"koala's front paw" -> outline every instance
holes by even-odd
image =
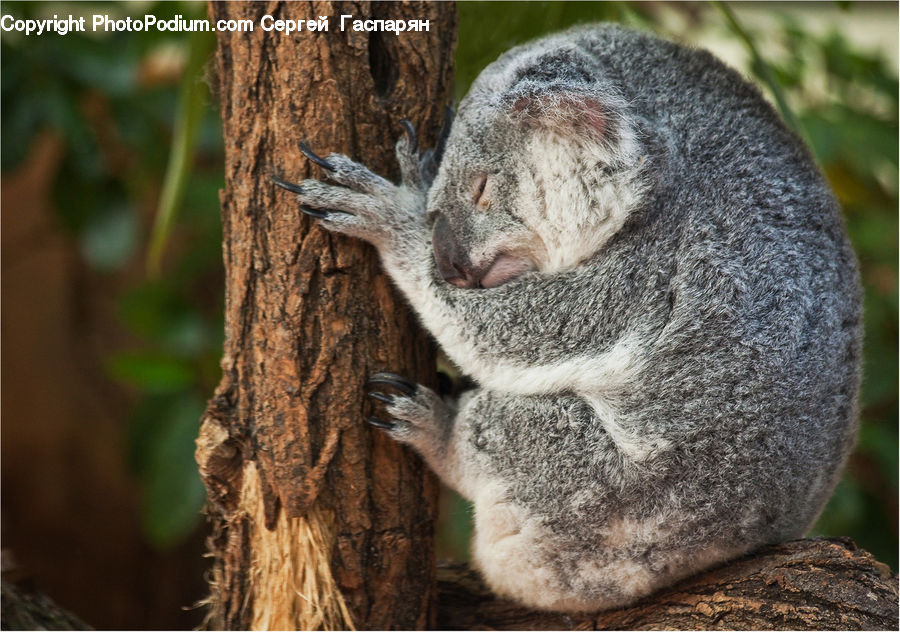
[[[424,209],[425,205],[425,193],[420,172],[416,138],[412,126],[405,122],[406,135],[397,142],[396,151],[402,174],[402,185],[395,185],[344,155],[333,153],[324,158],[317,155],[303,142],[299,143],[300,150],[306,157],[326,171],[328,178],[341,186],[330,185],[316,180],[306,180],[297,185],[274,176],[270,177],[274,183],[298,195],[302,212],[318,219],[324,228],[365,240],[380,248],[391,245],[398,238],[425,233]]]
[[[392,418],[388,421],[371,416],[365,420],[371,425],[384,430],[396,440],[409,444],[426,454],[439,451],[446,438],[446,433],[449,427],[450,411],[438,395],[428,388],[414,383],[396,374],[383,372],[374,374],[367,382],[367,386],[376,389],[386,388],[396,391],[396,395],[386,393],[381,390],[370,390],[368,396],[385,404],[385,410]]]

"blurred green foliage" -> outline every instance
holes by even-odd
[[[221,126],[212,104],[197,105],[199,73],[190,52],[209,50],[211,34],[169,34],[153,31],[99,36],[89,33],[27,39],[6,33],[0,41],[0,124],[2,128],[2,170],[14,170],[27,155],[38,134],[50,131],[63,142],[63,158],[54,179],[53,196],[60,225],[79,246],[85,263],[98,274],[119,280],[117,320],[134,342],[105,359],[109,375],[136,392],[136,408],[130,424],[129,457],[143,488],[144,526],[149,541],[159,546],[175,544],[196,525],[204,496],[192,457],[199,418],[217,380],[222,331],[221,233],[217,190],[223,186]],[[614,21],[687,41],[703,27],[735,40],[755,43],[757,54],[750,70],[762,82],[774,80],[844,207],[851,236],[859,254],[866,293],[865,373],[859,446],[840,485],[814,532],[848,536],[897,568],[897,386],[897,76],[879,55],[855,50],[839,33],[815,34],[775,6],[770,9],[779,16],[777,28],[758,32],[739,22],[735,25],[711,5],[607,2],[463,3],[459,5],[459,43],[456,54],[457,99],[485,65],[513,45],[579,22]],[[463,558],[471,525],[471,508],[457,496],[446,497],[441,553]],[[104,12],[132,15],[203,17],[204,5],[195,3],[103,4]],[[97,11],[96,5],[3,3],[1,11],[21,17]],[[153,221],[162,225],[163,271],[153,280],[142,273]],[[165,216],[153,217],[166,179],[175,199],[162,205]],[[675,30],[663,10],[681,14]],[[848,21],[858,8],[845,2]],[[173,58],[177,71],[163,72]]]
[[[129,460],[142,488],[142,523],[148,542],[163,548],[179,543],[200,521],[205,492],[192,457],[200,416],[217,381],[222,339],[221,229],[218,212],[218,191],[224,184],[220,118],[209,97],[198,106],[183,101],[209,91],[200,81],[200,63],[184,73],[192,49],[212,51],[214,34],[174,34],[151,31],[125,33],[73,33],[27,38],[17,33],[5,33],[0,41],[0,117],[3,172],[13,170],[25,159],[39,135],[52,134],[62,145],[62,158],[52,184],[52,196],[60,228],[78,245],[85,265],[116,289],[117,321],[132,342],[104,360],[109,375],[135,394],[135,412],[129,424]],[[191,171],[174,203],[182,209],[170,240],[164,270],[154,281],[143,274],[144,254],[170,153],[173,131],[193,107],[196,116],[184,168]],[[161,3],[133,5],[127,3],[59,5],[3,3],[0,11],[22,18],[103,12],[119,17],[142,15],[204,17],[203,3]]]

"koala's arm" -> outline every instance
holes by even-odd
[[[328,177],[340,186],[309,180],[294,186],[276,179],[276,183],[298,194],[302,210],[319,220],[324,228],[368,241],[378,249],[384,268],[452,360],[483,386],[507,392],[529,394],[591,389],[604,384],[616,384],[629,354],[629,341],[623,337],[603,354],[536,361],[528,355],[538,349],[558,348],[561,328],[548,325],[544,283],[552,285],[552,279],[531,279],[532,286],[516,283],[488,290],[466,290],[446,283],[437,275],[431,245],[431,229],[425,215],[427,186],[420,171],[414,143],[404,136],[395,147],[403,179],[397,186],[341,154],[331,154],[323,159],[306,150],[308,156],[328,172]],[[604,323],[598,323],[590,335],[597,336]]]

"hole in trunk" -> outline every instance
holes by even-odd
[[[376,95],[381,98],[387,97],[393,89],[398,76],[396,63],[392,59],[385,42],[383,34],[377,31],[371,33],[369,39],[369,62],[370,72],[373,79]]]

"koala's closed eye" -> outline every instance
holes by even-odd
[[[490,174],[482,174],[475,182],[473,189],[472,200],[474,204],[480,208],[485,209],[489,208],[491,203],[492,184]]]

